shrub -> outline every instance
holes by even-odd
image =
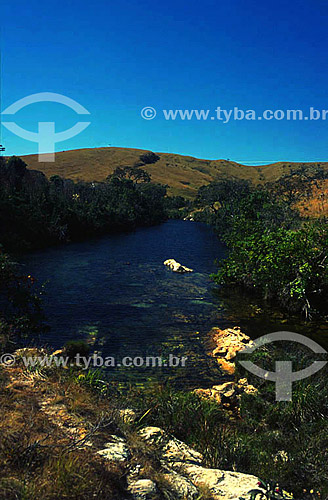
[[[141,161],[145,164],[152,164],[157,162],[160,158],[160,156],[152,152],[148,152],[144,154],[143,154],[139,157]]]

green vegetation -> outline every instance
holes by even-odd
[[[306,317],[319,310],[324,311],[328,297],[328,264],[327,260],[328,236],[327,224],[317,222],[313,224],[309,223],[296,230],[281,228],[271,231],[262,231],[260,227],[249,233],[244,234],[234,233],[234,239],[229,238],[230,256],[220,267],[218,274],[214,276],[216,282],[222,284],[242,284],[248,288],[260,291],[264,298],[277,298],[281,305],[292,311],[302,311]]]
[[[140,168],[135,167],[119,168],[103,182],[75,182],[54,175],[49,181],[41,172],[27,170],[24,162],[15,156],[6,161],[0,158],[0,241],[6,249],[17,250],[46,246],[50,244],[80,239],[113,231],[131,229],[138,226],[155,224],[165,220],[164,200],[167,191],[164,186],[150,183],[150,176]]]
[[[168,387],[145,389],[128,393],[129,407],[137,407],[142,415],[140,424],[160,426],[204,454],[206,466],[216,468],[253,474],[294,494],[294,498],[300,500],[320,498],[303,491],[319,491],[324,499],[328,494],[328,440],[328,394],[326,382],[327,370],[318,377],[293,384],[293,402],[276,402],[273,384],[269,385],[265,382],[259,386],[259,379],[252,381],[260,388],[257,396],[242,394],[240,414],[234,415],[218,405],[215,401],[200,399],[196,394],[176,391]],[[281,359],[281,353],[271,353],[257,353],[258,358],[262,355],[268,360]],[[290,358],[304,366],[306,357],[298,360],[291,354]]]
[[[227,181],[213,183],[200,189],[195,204],[198,209],[194,214],[195,219],[206,221],[215,227],[220,237],[227,245],[230,251],[228,258],[220,263],[219,270],[213,277],[216,283],[223,285],[241,285],[260,294],[266,299],[277,299],[280,305],[290,311],[302,312],[307,317],[318,311],[324,312],[328,297],[328,260],[327,256],[328,240],[327,222],[324,218],[313,221],[301,219],[298,213],[291,208],[290,196],[282,194],[290,191],[289,179],[282,181],[281,185],[289,187],[275,192],[251,187],[247,182]]]
[[[160,156],[150,151],[141,155],[140,156],[140,160],[142,164],[151,164],[155,163],[160,160]]]
[[[34,278],[31,276],[25,276],[18,273],[17,266],[11,259],[11,258],[0,249],[0,302],[1,306],[0,329],[0,352],[8,348],[12,349],[14,339],[37,334],[43,331],[45,327],[42,322],[43,318],[41,303],[42,288],[36,287]]]
[[[167,196],[165,199],[165,207],[167,214],[170,219],[181,219],[187,216],[192,208],[192,202],[186,199],[181,196]]]

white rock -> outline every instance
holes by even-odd
[[[151,480],[147,479],[138,479],[140,480],[132,481],[129,486],[127,490],[131,493],[133,500],[145,500],[156,499],[155,495],[157,491],[156,483]]]
[[[167,462],[182,462],[196,464],[201,464],[203,460],[202,454],[191,448],[183,442],[168,434],[163,429],[156,427],[147,427],[140,430],[139,434],[142,439],[152,445],[156,445],[157,448],[162,459]]]
[[[97,452],[98,454],[111,461],[115,461],[122,462],[128,460],[130,457],[130,452],[128,447],[124,439],[117,436],[113,435],[111,436],[112,442],[106,443],[104,449]]]
[[[169,477],[173,470],[178,476],[173,476],[167,479],[172,482],[173,486],[180,481],[184,483],[185,488],[190,489],[190,497],[186,496],[188,500],[193,498],[195,490],[191,485],[195,487],[205,486],[210,490],[215,500],[238,500],[242,496],[247,497],[248,492],[252,489],[259,489],[258,484],[259,479],[252,475],[235,472],[206,468],[201,465],[203,459],[202,454],[198,452],[174,437],[166,433],[163,429],[156,427],[146,427],[139,431],[140,437],[147,443],[156,447],[163,467],[167,469]],[[181,478],[186,479],[185,483]]]
[[[203,460],[202,454],[193,449],[181,441],[173,437],[172,437],[162,449],[162,459],[170,463],[173,462],[179,462],[183,461],[185,463],[201,464]]]
[[[163,476],[169,484],[175,495],[175,499],[190,500],[197,500],[199,497],[199,493],[197,487],[189,480],[183,476],[173,471],[169,471],[171,472],[163,475]]]
[[[169,259],[165,261],[164,260],[164,265],[168,266],[173,272],[181,273],[192,272],[193,272],[193,270],[182,265],[173,259]]]
[[[143,440],[147,442],[152,445],[154,444],[159,445],[163,445],[169,441],[169,437],[167,433],[162,429],[158,427],[152,426],[147,426],[149,427],[142,428],[139,432],[139,434]]]
[[[259,489],[258,484],[259,479],[255,476],[236,472],[225,471],[217,469],[210,469],[196,465],[180,463],[180,467],[177,463],[174,467],[178,467],[179,471],[183,473],[197,486],[205,486],[209,488],[215,500],[239,500],[240,497],[247,497],[248,492],[252,489]]]

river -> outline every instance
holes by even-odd
[[[271,308],[237,291],[230,291],[223,296],[215,292],[214,285],[208,276],[218,268],[214,261],[224,258],[227,252],[224,246],[210,228],[203,224],[179,220],[171,221],[152,227],[139,229],[133,232],[111,235],[97,239],[55,247],[25,255],[20,260],[26,273],[36,278],[39,284],[45,283],[44,309],[50,329],[38,342],[59,348],[68,340],[86,340],[95,351],[105,356],[115,357],[118,363],[125,356],[133,357],[162,356],[166,361],[170,354],[189,357],[184,368],[108,368],[107,372],[113,380],[126,381],[165,380],[169,378],[177,383],[194,387],[207,386],[218,381],[220,374],[214,361],[206,355],[206,336],[212,326],[229,327],[237,325],[253,338],[277,330],[288,330],[328,339],[327,325],[306,323]],[[185,265],[194,269],[193,273],[180,275],[169,270],[162,263],[169,258],[173,258]]]

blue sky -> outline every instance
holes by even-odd
[[[40,1],[3,0],[1,11],[2,37],[3,109],[19,99],[38,92],[56,92],[72,98],[89,110],[91,125],[76,137],[57,144],[57,150],[111,145],[177,153],[212,159],[225,158],[252,163],[284,160],[291,161],[328,160],[327,121],[231,121],[225,124],[216,120],[165,121],[161,109],[214,109],[218,106],[229,110],[235,106],[260,112],[266,109],[328,109],[328,70],[327,66],[328,6],[325,0],[285,1],[233,0],[229,2],[184,0],[159,2],[152,0],[110,1],[100,0],[92,2],[54,0]],[[15,122],[24,128],[36,132],[39,121],[56,121],[56,131],[65,130],[79,121],[75,112],[59,104],[45,103],[30,105],[16,114]],[[2,127],[2,137],[9,154],[25,154],[37,152],[37,145],[16,136]],[[157,109],[157,118],[148,121],[141,118],[140,112],[146,105]]]

